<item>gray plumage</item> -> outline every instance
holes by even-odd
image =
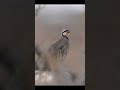
[[[62,34],[60,38],[61,39],[59,39],[48,48],[48,55],[47,53],[48,57],[48,61],[50,66],[51,71],[54,73],[54,77],[55,77],[57,82],[62,82],[63,80],[61,72],[61,69],[62,61],[66,59],[65,58],[67,55],[69,48],[69,40],[67,36],[68,33],[70,33],[69,30],[65,30],[65,28],[62,32]]]
[[[54,43],[50,46],[48,51],[51,56],[57,59],[61,59],[64,60],[67,55],[69,48],[69,40],[67,36],[63,34],[65,33],[69,33],[69,30],[63,30],[62,35],[59,40]]]

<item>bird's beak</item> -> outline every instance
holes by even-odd
[[[70,31],[67,31],[67,33],[70,33]]]

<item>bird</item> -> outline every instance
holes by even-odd
[[[69,30],[65,29],[63,29],[62,32],[62,34],[60,38],[54,43],[50,46],[48,51],[52,56],[53,57],[54,57],[58,59],[61,57],[62,57],[62,60],[63,58],[64,60],[67,55],[69,48],[69,41],[68,34],[71,32]]]
[[[66,29],[63,29],[61,34],[60,38],[51,45],[50,46],[48,49],[48,54],[47,55],[49,56],[48,61],[50,65],[52,71],[58,71],[58,67],[60,64],[60,63],[64,61],[68,53],[69,49],[69,40],[68,35],[70,34],[70,30]]]

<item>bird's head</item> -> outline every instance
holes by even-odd
[[[69,33],[70,35],[70,31],[67,29],[63,29],[62,32],[63,37],[64,36],[68,36]]]

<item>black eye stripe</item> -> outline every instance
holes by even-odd
[[[69,32],[69,30],[66,30],[62,33],[66,32]]]
[[[68,30],[66,30],[62,32],[62,36],[69,40],[68,37],[63,35],[64,32],[69,32],[67,33],[71,32]]]

